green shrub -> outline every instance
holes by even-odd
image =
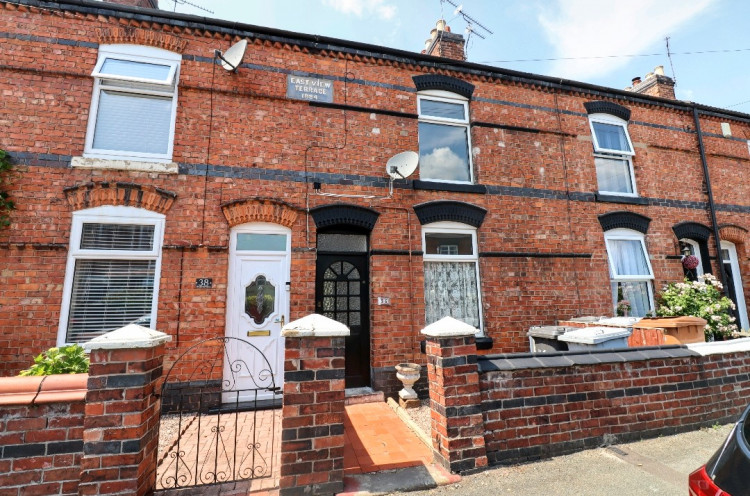
[[[42,376],[60,374],[64,374],[87,373],[89,369],[89,359],[85,352],[84,348],[77,344],[65,346],[59,348],[54,347],[38,355],[34,360],[34,364],[28,369],[24,370],[19,373],[20,376]]]
[[[659,316],[691,316],[703,318],[708,322],[705,328],[706,341],[711,341],[730,337],[739,330],[731,313],[735,307],[731,300],[721,294],[722,284],[710,274],[706,274],[693,281],[686,280],[679,283],[671,283],[664,288],[658,298],[659,305],[655,313]]]

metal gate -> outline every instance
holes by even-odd
[[[224,337],[204,340],[185,351],[173,364],[166,376],[160,394],[162,400],[156,490],[226,483],[235,481],[278,478],[278,462],[274,457],[274,444],[279,439],[281,391],[276,385],[271,365],[265,355],[253,344],[238,338]],[[240,377],[243,384],[253,386],[239,388]],[[264,488],[274,485],[264,484]]]

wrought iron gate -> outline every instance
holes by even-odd
[[[166,376],[160,394],[162,402],[156,489],[166,489],[215,484],[237,481],[271,478],[278,466],[274,459],[274,444],[278,439],[277,430],[280,426],[281,390],[277,387],[271,365],[265,355],[253,344],[238,338],[224,337],[204,340],[185,351],[172,366]],[[253,387],[240,387],[240,382]]]

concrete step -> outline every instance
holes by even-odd
[[[351,405],[376,402],[385,402],[384,392],[380,391],[375,391],[369,387],[363,387],[361,388],[349,388],[345,390],[345,405]]]

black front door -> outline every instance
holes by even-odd
[[[368,259],[366,254],[321,254],[319,251],[316,269],[316,312],[347,325],[352,333],[346,339],[345,359],[346,358],[345,384],[347,388],[370,386],[369,365],[370,361]]]

